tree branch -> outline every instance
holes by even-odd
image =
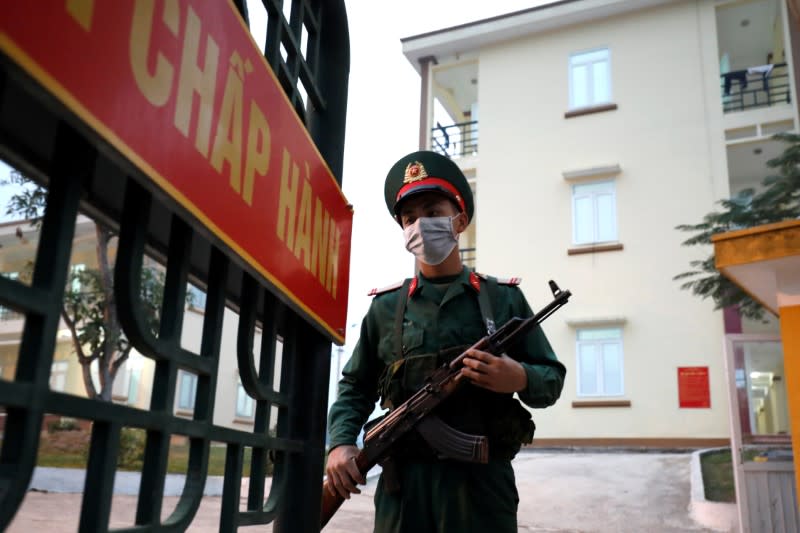
[[[79,361],[82,365],[91,363],[92,359],[87,358],[81,345],[75,324],[70,318],[66,310],[62,304],[61,315],[70,332],[75,350]]]
[[[112,382],[116,375],[119,369],[125,362],[128,358],[132,347],[130,344],[119,353],[121,354],[117,359],[112,362],[110,373],[111,371]]]

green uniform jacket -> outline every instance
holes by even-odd
[[[443,285],[418,276],[416,286],[410,295],[398,288],[376,295],[362,323],[360,337],[352,356],[344,368],[337,399],[330,409],[329,418],[330,447],[356,443],[356,439],[386,384],[387,368],[403,357],[408,362],[421,361],[419,365],[406,364],[400,379],[410,387],[420,384],[426,374],[442,362],[423,354],[439,353],[448,348],[470,346],[486,334],[486,326],[483,320],[478,300],[478,290],[490,290],[495,293],[490,300],[494,322],[499,327],[512,317],[526,318],[534,315],[523,294],[516,285],[482,281],[478,284],[466,266],[451,284]],[[520,400],[532,408],[549,407],[558,399],[562,389],[566,370],[556,357],[543,332],[538,326],[508,355],[521,362],[527,373],[527,388],[518,393]],[[395,317],[399,298],[407,298],[402,327],[402,355],[396,353]]]

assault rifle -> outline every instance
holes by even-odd
[[[449,363],[442,365],[429,376],[421,389],[390,413],[366,433],[363,447],[354,459],[357,467],[363,477],[374,466],[385,461],[391,457],[395,445],[412,430],[416,430],[431,447],[441,456],[464,461],[486,463],[489,456],[487,437],[466,434],[448,426],[431,411],[470,380],[460,374],[468,350],[475,349],[501,355],[511,346],[566,303],[571,295],[570,290],[561,290],[552,279],[549,284],[554,300],[531,317],[524,319],[517,317],[512,318],[493,334],[485,336]],[[330,479],[323,484],[321,526],[325,526],[345,500],[339,494],[331,495]]]

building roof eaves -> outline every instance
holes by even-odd
[[[572,3],[582,1],[580,0],[558,0],[549,3],[491,17],[436,30],[401,38],[401,43],[404,43],[440,34],[449,33],[460,30],[501,20],[514,18],[529,13],[549,9],[558,5]]]
[[[419,59],[425,57],[440,57],[473,51],[489,45],[540,32],[607,17],[675,1],[676,0],[558,0],[550,3],[510,13],[400,39],[404,55],[419,73]]]

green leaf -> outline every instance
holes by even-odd
[[[677,225],[676,230],[695,234],[681,243],[685,246],[710,245],[714,235],[729,231],[800,218],[800,135],[792,133],[781,133],[773,137],[787,145],[781,155],[767,162],[767,167],[778,171],[777,175],[770,175],[763,179],[759,189],[749,188],[728,199],[717,202],[723,209],[706,214],[701,223]],[[704,260],[689,262],[690,266],[695,269],[672,276],[674,281],[695,278],[680,284],[681,289],[690,291],[701,298],[712,298],[717,309],[735,305],[743,316],[757,320],[764,320],[765,309],[740,288],[716,270],[713,254]]]

